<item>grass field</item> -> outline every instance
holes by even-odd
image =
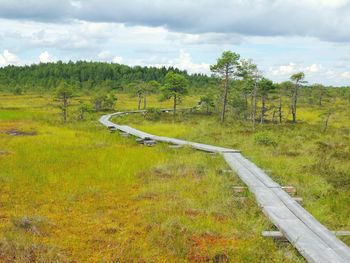
[[[282,125],[268,124],[258,126],[256,131],[252,133],[251,124],[235,120],[230,120],[224,125],[217,127],[217,116],[185,115],[181,117],[174,123],[173,118],[165,115],[161,117],[161,121],[156,121],[150,115],[149,120],[142,117],[128,116],[120,118],[118,123],[127,123],[144,131],[157,134],[171,136],[226,147],[242,150],[243,154],[258,165],[268,171],[271,177],[282,185],[292,185],[296,187],[299,195],[304,199],[304,206],[309,211],[319,220],[331,229],[350,229],[350,205],[350,196],[349,192],[350,184],[350,113],[347,109],[349,105],[344,102],[338,102],[337,111],[331,118],[327,131],[322,133],[324,118],[321,112],[326,110],[327,106],[314,108],[305,106],[299,110],[300,114],[300,121],[297,125],[287,123]],[[346,243],[350,244],[350,240],[345,238]]]
[[[101,114],[90,113],[85,121],[75,121],[75,106],[78,100],[89,100],[85,97],[75,99],[66,125],[62,124],[57,107],[51,96],[33,94],[17,96],[2,94],[0,101],[0,262],[232,262],[305,262],[289,243],[279,243],[261,237],[261,231],[274,229],[272,225],[260,211],[253,196],[248,192],[243,193],[244,199],[232,192],[232,186],[242,184],[236,176],[228,174],[220,175],[218,171],[227,167],[220,157],[185,149],[171,149],[162,144],[149,148],[137,144],[133,138],[122,138],[117,133],[111,134],[96,121]],[[216,116],[178,114],[176,121],[169,115],[129,116],[116,120],[155,134],[171,136],[240,149],[244,154],[263,168],[271,170],[270,174],[280,184],[297,186],[299,196],[304,198],[306,208],[329,228],[336,230],[346,230],[350,228],[349,211],[349,190],[350,180],[349,147],[350,143],[349,130],[350,118],[347,104],[339,102],[340,111],[331,119],[329,130],[325,133],[320,132],[322,127],[321,108],[302,107],[299,117],[304,121],[294,126],[290,124],[278,125],[268,124],[252,133],[250,125],[231,119],[223,127],[217,124]],[[136,98],[119,93],[116,109],[120,110],[137,108]],[[159,102],[154,95],[147,100],[150,107],[171,107],[170,102]],[[193,106],[199,98],[189,97],[183,101],[183,107]]]

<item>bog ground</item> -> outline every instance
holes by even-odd
[[[219,174],[220,169],[228,169],[221,158],[188,149],[171,149],[166,145],[159,144],[151,148],[138,145],[133,138],[123,138],[117,133],[111,134],[96,121],[101,113],[90,113],[84,121],[77,121],[75,117],[78,100],[89,100],[88,97],[75,98],[70,109],[69,122],[63,125],[59,114],[59,110],[51,95],[30,94],[16,96],[2,93],[0,100],[0,261],[17,262],[132,262],[206,262],[305,262],[289,243],[279,243],[261,236],[262,230],[273,230],[272,226],[262,213],[249,192],[236,196],[231,187],[242,184],[237,177],[231,174]],[[129,116],[118,119],[118,123],[126,123],[148,132],[239,149],[248,157],[269,172],[273,179],[283,185],[293,185],[304,200],[304,207],[331,230],[346,230],[350,228],[349,191],[350,180],[349,147],[349,102],[338,101],[338,110],[331,120],[327,132],[323,133],[322,107],[302,105],[300,109],[300,123],[294,125],[287,123],[279,125],[266,124],[253,133],[248,123],[230,119],[223,125],[218,125],[217,116],[200,113],[179,113],[174,120],[170,114],[161,114],[156,111],[145,116]],[[117,110],[136,109],[136,97],[118,93]],[[170,107],[172,102],[159,102],[156,96],[150,96],[148,102],[151,107],[158,108]],[[196,105],[198,97],[191,96],[185,98],[181,106],[186,107]],[[342,239],[349,245],[349,237]]]

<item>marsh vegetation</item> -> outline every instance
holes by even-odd
[[[63,80],[74,92],[68,89],[62,81],[52,80],[52,88],[36,90],[23,85],[23,92],[17,93],[17,87],[3,81],[0,104],[0,261],[9,262],[243,262],[305,262],[292,245],[262,238],[261,231],[275,229],[258,207],[252,194],[246,191],[237,195],[232,188],[243,184],[233,173],[220,173],[228,167],[220,157],[185,148],[173,149],[164,144],[148,147],[137,144],[133,138],[125,138],[116,133],[110,133],[98,123],[98,118],[105,112],[142,108],[141,99],[146,98],[145,106],[149,111],[145,114],[124,116],[114,120],[154,134],[186,139],[241,150],[245,156],[267,171],[272,178],[282,185],[292,185],[296,187],[298,195],[304,199],[304,207],[331,230],[346,230],[350,228],[349,211],[350,163],[350,105],[348,88],[333,88],[291,83],[274,84],[257,77],[250,64],[239,78],[228,80],[227,86],[222,86],[220,79],[194,75],[186,80],[173,77],[166,79],[167,71],[162,72],[157,82],[126,80],[122,83],[96,81],[96,88],[76,87],[69,81]],[[174,108],[194,108],[190,111],[179,111],[175,114],[157,111],[161,108]],[[225,114],[223,119],[222,103],[224,87],[228,89]],[[291,108],[297,87],[298,94],[297,112]],[[175,91],[172,81],[180,86]],[[349,245],[350,240],[345,236],[344,241]],[[197,80],[198,86],[191,86]],[[58,65],[63,68],[72,66]]]

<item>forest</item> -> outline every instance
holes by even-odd
[[[166,68],[146,67],[136,66],[132,67],[114,63],[92,62],[81,61],[64,63],[59,61],[55,63],[44,63],[22,66],[7,66],[0,69],[0,89],[6,90],[10,90],[20,89],[24,91],[49,91],[57,87],[60,82],[64,81],[75,88],[88,90],[102,88],[123,91],[128,91],[127,85],[134,82],[146,82],[153,80],[160,82],[164,81],[165,76],[170,70],[185,75],[189,80],[193,88],[200,88],[207,85],[212,80],[208,76],[201,74],[194,74],[190,75],[184,70],[180,70],[172,67]]]

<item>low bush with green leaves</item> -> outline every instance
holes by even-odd
[[[257,132],[254,136],[254,142],[259,145],[269,146],[276,147],[277,147],[278,143],[273,135],[270,133],[264,131],[262,132]]]

